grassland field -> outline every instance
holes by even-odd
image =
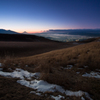
[[[28,71],[33,73],[36,72],[40,72],[41,74],[39,78],[39,80],[43,80],[51,84],[56,84],[63,87],[65,89],[73,91],[79,91],[79,90],[88,92],[90,96],[93,100],[100,100],[100,80],[99,78],[91,77],[83,77],[82,75],[86,73],[94,72],[98,72],[99,74],[100,64],[100,45],[99,38],[95,39],[97,40],[87,43],[78,43],[76,44],[72,42],[71,43],[51,42],[0,42],[0,63],[2,63],[2,67],[4,72],[11,72],[17,68],[20,68]],[[17,78],[12,78],[0,76],[0,100],[55,100],[52,98],[50,98],[50,95],[55,95],[53,96],[62,95],[66,98],[60,100],[82,100],[82,97],[71,96],[67,96],[64,94],[57,92],[47,92],[41,94],[44,96],[40,96],[33,94],[31,94],[30,91],[35,90],[22,85],[21,85],[16,82]],[[83,95],[84,99],[85,100],[90,100],[90,99]],[[69,65],[72,65],[72,68],[68,68]],[[83,67],[86,66],[88,67]],[[78,74],[76,73],[79,72]]]

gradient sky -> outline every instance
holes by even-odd
[[[51,29],[91,29],[100,28],[100,0],[0,0],[0,29],[9,29],[14,31],[21,32],[25,31],[33,33],[34,32],[38,32]]]

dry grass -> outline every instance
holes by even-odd
[[[83,77],[82,76],[83,73],[88,72],[95,71],[95,69],[100,69],[100,42],[92,42],[87,44],[79,45],[77,46],[64,49],[52,51],[49,52],[36,55],[27,57],[14,58],[10,58],[10,60],[1,59],[1,62],[5,65],[2,67],[6,68],[5,70],[6,72],[8,68],[12,68],[13,69],[19,66],[22,68],[27,70],[31,72],[40,72],[42,73],[40,79],[42,79],[50,83],[57,84],[62,86],[66,89],[72,90],[75,91],[80,90],[88,92],[94,100],[99,100],[100,98],[100,79],[91,78],[87,78]],[[73,97],[69,97],[69,99],[66,96],[66,100],[76,100],[80,100],[80,98]],[[73,67],[72,69],[68,69],[66,70],[61,67],[67,68],[67,65],[73,65]],[[44,97],[42,98],[36,96],[34,100],[41,100],[45,98]],[[80,74],[76,74],[76,72],[79,72],[80,70]],[[17,86],[21,88],[21,86],[19,86],[16,82]],[[28,90],[25,91],[29,91],[28,89],[24,87],[22,87]],[[84,68],[85,67],[83,66],[89,66],[86,68]],[[79,69],[77,68],[83,68],[85,69]],[[8,79],[4,78],[6,80],[11,80],[9,79]],[[32,100],[34,99],[31,99],[31,95],[30,97],[30,100]],[[28,67],[25,66],[28,65]],[[32,94],[27,95],[29,96],[30,95]],[[4,100],[2,99],[0,99],[0,100]],[[12,79],[11,82],[13,81]],[[3,80],[3,78],[1,79]],[[0,83],[1,85],[1,81]],[[2,98],[4,98],[3,96]],[[45,99],[47,99],[46,97]],[[28,100],[27,98],[26,100]]]
[[[34,55],[43,53],[48,52],[52,50],[55,50],[65,48],[72,46],[74,45],[72,43],[68,43],[54,42],[1,42],[0,40],[0,57],[5,58],[6,56],[15,57],[25,57]]]

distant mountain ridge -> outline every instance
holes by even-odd
[[[0,29],[0,34],[18,34],[20,33],[10,30]]]
[[[92,36],[100,36],[100,29],[75,29],[61,30],[60,29],[54,30],[52,29],[47,32],[47,33],[60,34],[64,34],[75,35],[79,35]]]

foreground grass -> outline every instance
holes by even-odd
[[[4,65],[3,64],[4,71],[12,71],[8,68],[10,68],[14,69],[19,67],[23,69],[27,70],[31,72],[41,72],[41,76],[40,79],[44,80],[50,83],[61,85],[64,88],[69,90],[76,91],[80,90],[88,92],[94,100],[99,100],[100,98],[100,79],[90,78],[82,77],[82,73],[83,75],[86,71],[88,73],[92,71],[96,71],[96,69],[100,69],[100,42],[91,42],[91,43],[80,45],[77,46],[64,49],[58,50],[53,51],[37,55],[26,57],[12,59],[12,58],[1,59],[1,61]],[[5,77],[0,77],[1,78],[0,85],[1,83],[1,87],[0,87],[2,90],[1,92],[3,95],[0,100],[6,100],[6,96],[5,98],[4,96],[8,94],[9,100],[13,97],[11,97],[12,91],[16,91],[14,93],[14,98],[16,94],[17,96],[17,98],[15,100],[20,100],[24,99],[22,95],[25,95],[25,100],[36,100],[49,99],[51,100],[51,98],[46,97],[42,97],[36,96],[32,94],[29,94],[30,89],[23,86],[21,86],[18,84],[12,79],[4,78]],[[66,100],[80,100],[80,98],[72,97],[67,98],[66,96]],[[72,65],[74,66],[70,69],[65,69],[63,68],[67,68],[68,65]],[[9,89],[8,90],[11,88],[11,91],[9,91],[9,92],[5,91],[5,86]],[[18,93],[19,93],[21,97],[18,97]],[[81,72],[79,74],[75,73],[77,72]],[[84,67],[84,66],[89,66],[85,68]],[[22,93],[25,91],[25,94]],[[18,89],[15,88],[19,87],[18,88]],[[17,91],[21,90],[20,91],[20,92]],[[3,91],[4,91],[3,94],[2,92]],[[12,87],[10,86],[14,86]],[[10,92],[11,94],[9,94]],[[5,85],[4,84],[5,82]],[[15,99],[12,99],[13,100]]]

